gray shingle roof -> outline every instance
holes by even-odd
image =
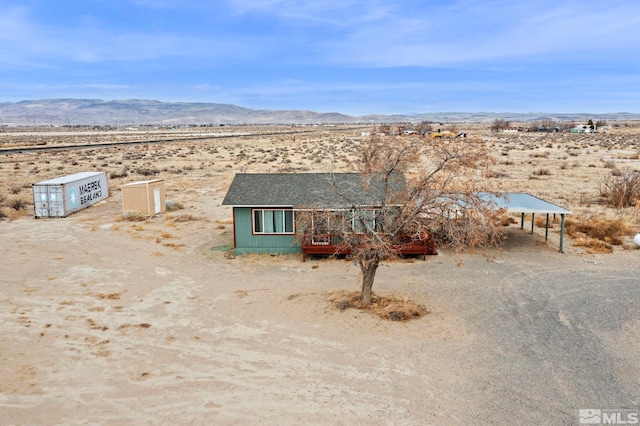
[[[381,185],[362,185],[360,173],[297,173],[295,174],[236,174],[232,183],[223,201],[222,205],[261,207],[289,207],[348,208],[353,205],[375,206],[380,204]],[[346,198],[340,195],[347,194]]]

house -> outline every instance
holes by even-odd
[[[570,133],[594,133],[596,132],[595,127],[595,125],[593,129],[590,125],[579,125],[575,127],[570,129],[569,130]]]
[[[233,207],[233,222],[234,246],[237,254],[257,253],[284,254],[303,253],[303,258],[308,254],[348,254],[348,250],[341,244],[332,221],[350,221],[355,234],[363,231],[351,214],[354,207],[371,209],[371,226],[375,228],[375,209],[380,205],[382,186],[373,182],[369,185],[363,185],[359,173],[308,173],[286,174],[242,174],[236,174],[222,204]],[[436,254],[432,239],[426,235],[401,236],[397,240],[399,254]],[[313,214],[312,229],[300,229],[297,214]],[[404,185],[404,178],[399,176],[400,185]]]

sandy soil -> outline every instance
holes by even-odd
[[[362,129],[315,129],[308,133],[242,137],[76,151],[0,155],[0,185],[6,197],[29,197],[29,183],[73,172],[99,169],[130,174],[110,180],[111,198],[62,220],[34,220],[27,209],[0,223],[0,292],[3,302],[0,308],[0,416],[2,424],[465,424],[576,424],[580,408],[637,408],[640,402],[639,250],[616,249],[613,255],[590,255],[567,239],[564,255],[557,252],[557,230],[546,245],[541,231],[532,235],[512,224],[504,250],[494,252],[490,261],[480,255],[457,256],[445,250],[426,261],[411,259],[389,263],[380,269],[374,288],[379,294],[407,297],[427,307],[431,314],[415,321],[397,324],[354,310],[337,311],[326,302],[329,291],[357,289],[358,270],[350,261],[315,258],[303,264],[300,256],[228,256],[232,238],[230,209],[220,205],[234,173],[247,166],[249,172],[345,170],[352,166],[350,141],[361,136]],[[596,135],[593,139],[550,140],[537,136],[484,135],[501,163],[496,169],[504,186],[542,196],[580,213],[617,214],[595,204],[594,175],[608,172],[607,160],[639,166],[637,134]],[[120,185],[143,177],[150,168],[166,181],[169,199],[182,203],[186,209],[138,222],[116,221],[121,209]],[[624,212],[634,227],[637,211]],[[541,168],[550,169],[550,175],[532,173]]]

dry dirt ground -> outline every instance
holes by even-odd
[[[564,255],[557,252],[557,227],[546,244],[540,228],[532,235],[511,224],[506,245],[491,256],[457,255],[443,249],[438,257],[391,262],[380,269],[374,289],[379,294],[407,297],[425,306],[431,314],[409,323],[390,322],[355,310],[336,311],[326,300],[331,290],[357,290],[358,269],[349,261],[315,258],[303,264],[300,256],[229,256],[232,243],[231,210],[220,205],[235,172],[350,170],[352,166],[352,144],[367,128],[305,128],[225,129],[230,137],[68,151],[0,154],[0,188],[4,200],[30,197],[30,183],[78,171],[101,170],[128,175],[110,179],[111,198],[61,220],[36,220],[27,206],[19,212],[2,207],[9,218],[0,221],[0,359],[0,423],[5,424],[488,424],[576,424],[580,408],[636,409],[640,404],[640,251],[616,247],[614,254],[590,254],[567,238]],[[622,131],[593,135],[496,135],[472,128],[486,140],[498,159],[496,182],[511,190],[526,191],[558,203],[582,215],[624,216],[636,232],[640,231],[636,208],[619,213],[597,205],[597,178],[612,169],[609,161],[638,168],[638,133]],[[117,221],[122,206],[119,185],[150,176],[165,178],[169,198],[185,208],[140,222]],[[73,143],[162,138],[161,134],[0,135],[0,147],[23,146],[36,138],[50,146]]]

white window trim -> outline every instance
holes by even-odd
[[[251,214],[252,234],[257,235],[295,235],[295,212],[293,209],[281,208],[251,208]],[[281,232],[274,232],[256,231],[255,214],[257,211],[261,212],[262,218],[262,223],[264,228],[264,211],[283,211],[282,220],[282,230],[286,229],[286,212],[291,212],[292,216],[292,222],[293,230],[290,232],[285,231]]]
[[[357,219],[355,214],[356,210],[352,209],[323,209],[317,211],[334,212],[344,212],[348,213],[348,217],[344,218],[350,223],[351,232],[355,234]],[[360,211],[368,211],[372,213],[371,222],[372,228],[367,230],[367,232],[376,229],[376,212],[380,210],[380,208],[367,208]],[[311,223],[312,229],[315,229],[315,222],[312,214]],[[329,217],[329,227],[331,228],[330,224],[332,219],[333,218]]]

